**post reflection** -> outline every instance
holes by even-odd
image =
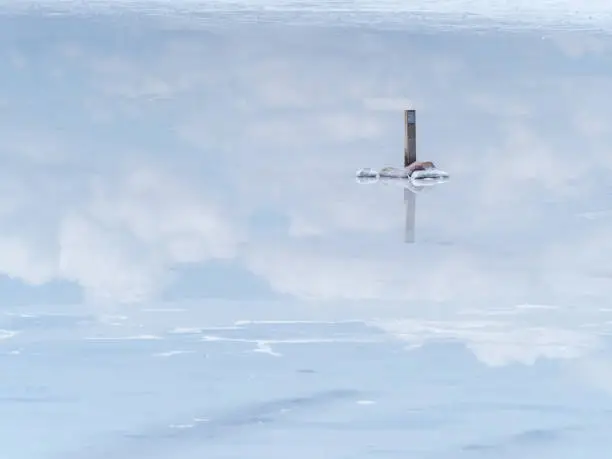
[[[406,188],[404,191],[405,215],[405,224],[404,243],[415,243],[416,212],[416,194],[412,191]]]

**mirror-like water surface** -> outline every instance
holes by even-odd
[[[538,27],[510,27],[504,17],[486,16],[473,23],[461,15],[437,23],[421,8],[412,10],[431,19],[431,26],[407,14],[399,22],[390,5],[383,4],[369,22],[363,7],[357,20],[342,12],[343,26],[319,5],[310,12],[318,21],[299,24],[235,7],[215,17],[214,3],[172,16],[164,3],[137,4],[90,15],[60,2],[61,14],[4,7],[0,22],[0,408],[0,442],[4,457],[13,459],[192,458],[572,458],[604,456],[610,447],[612,292],[612,123],[608,96],[612,91],[612,38],[595,30],[583,30],[557,7]],[[354,171],[364,167],[403,166],[403,109],[416,109],[418,160],[430,160],[451,174],[450,182],[413,192],[389,183],[357,184]],[[155,4],[165,14],[149,15]]]

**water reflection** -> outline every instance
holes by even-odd
[[[4,418],[0,438],[13,458],[44,458],[74,450],[84,458],[93,442],[113,457],[150,453],[152,436],[172,444],[167,457],[216,456],[285,457],[299,442],[303,457],[321,456],[323,443],[330,458],[361,454],[436,458],[504,454],[530,457],[545,449],[554,457],[606,446],[605,422],[609,417],[610,245],[610,109],[603,95],[610,93],[609,38],[577,33],[472,33],[464,31],[425,33],[363,29],[282,27],[160,29],[144,22],[129,31],[113,16],[96,20],[21,18],[32,26],[2,42],[0,53],[1,180],[0,225],[2,313],[1,324]],[[394,186],[356,186],[351,173],[359,167],[401,163],[403,109],[408,105],[419,110],[419,151],[452,174],[451,182],[417,195]],[[317,401],[316,408],[273,405],[275,411],[263,410],[264,422],[253,420],[248,408],[297,397]],[[228,436],[211,439],[171,433],[181,426],[200,425],[208,419]],[[1,18],[0,30],[16,30],[10,18]]]
[[[404,191],[405,213],[406,217],[405,226],[405,237],[404,239],[406,243],[415,243],[416,212],[416,194],[406,188]]]

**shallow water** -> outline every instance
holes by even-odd
[[[0,445],[10,459],[326,457],[330,458],[591,457],[609,449],[611,292],[612,174],[610,104],[612,38],[551,15],[541,28],[486,22],[420,20],[383,11],[373,20],[343,15],[346,28],[320,8],[310,12],[316,20],[302,25],[258,12],[257,21],[241,8],[207,16],[170,15],[161,2],[162,16],[147,16],[137,3],[96,14],[75,13],[57,15],[6,8],[0,18],[0,187],[0,294]],[[358,184],[356,169],[401,166],[403,159],[403,109],[416,108],[418,159],[434,161],[452,180],[414,193],[389,183]]]

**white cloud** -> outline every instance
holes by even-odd
[[[364,100],[364,105],[367,109],[385,111],[389,111],[397,113],[403,110],[416,109],[414,102],[411,100],[406,98],[380,97],[369,97]]]
[[[84,290],[89,300],[99,301],[103,300],[110,301],[130,302],[145,299],[153,293],[158,293],[165,286],[163,282],[164,275],[160,261],[155,259],[155,255],[148,253],[142,254],[128,235],[118,231],[113,232],[81,216],[67,217],[62,221],[59,239],[61,247],[59,258],[58,273],[64,278],[76,281]]]
[[[29,167],[35,167],[40,165],[53,163],[60,164],[66,161],[71,153],[66,151],[63,141],[58,134],[49,129],[30,126],[19,125],[12,120],[10,116],[5,116],[5,123],[0,129],[0,135],[3,140],[0,150],[0,156],[4,156],[9,158],[9,160],[27,163]]]
[[[0,261],[0,270],[9,276],[37,285],[56,279],[76,281],[90,299],[113,301],[140,301],[148,299],[161,292],[169,279],[169,270],[177,264],[205,262],[212,259],[226,259],[234,257],[242,236],[224,209],[200,196],[186,177],[179,178],[147,165],[139,169],[123,171],[116,175],[108,174],[100,178],[88,177],[80,187],[73,177],[60,177],[46,176],[47,183],[40,189],[29,189],[18,185],[19,194],[13,193],[17,201],[8,200],[3,219],[5,223],[0,239],[3,255]],[[66,179],[73,182],[68,189],[79,194],[69,199],[62,198],[56,203]],[[32,222],[37,222],[35,227],[23,228]],[[19,222],[10,226],[6,223]]]
[[[589,384],[597,389],[609,394],[612,393],[612,365],[609,361],[609,359],[601,356],[596,356],[591,358],[580,361],[571,367],[573,377],[581,381]]]
[[[456,317],[451,321],[402,320],[373,322],[374,325],[412,346],[420,346],[430,343],[454,341],[464,343],[466,347],[472,351],[478,360],[490,366],[503,366],[515,363],[533,365],[540,359],[554,359],[573,360],[586,356],[602,347],[601,340],[588,331],[584,331],[560,328],[550,325],[543,327],[525,326],[511,317],[506,320],[484,320],[472,317],[467,318]]]
[[[512,285],[509,285],[494,272],[488,273],[484,262],[468,252],[443,246],[420,246],[397,247],[394,254],[387,244],[384,250],[376,251],[371,246],[360,249],[349,247],[348,255],[338,238],[322,244],[295,243],[261,246],[247,253],[244,262],[253,272],[267,279],[275,290],[304,299],[351,299],[356,300],[365,299],[444,302],[453,300],[458,304],[496,299],[506,296],[521,295],[524,291],[512,292]],[[396,245],[401,244],[398,234],[398,241]]]
[[[341,113],[343,112],[331,113],[327,112],[316,116],[300,117],[294,120],[281,117],[249,123],[246,134],[253,141],[264,144],[270,147],[287,148],[288,153],[299,144],[302,151],[305,144],[321,145],[324,140],[330,147],[337,143],[354,142],[379,138],[384,131],[383,123],[374,116],[367,114]],[[300,163],[304,160],[298,159]]]
[[[543,214],[541,200],[568,199],[576,210],[597,196],[586,179],[597,161],[607,162],[601,147],[609,137],[604,127],[608,108],[597,92],[611,83],[606,74],[590,81],[588,89],[578,89],[584,82],[571,73],[558,75],[556,64],[546,62],[556,45],[545,40],[532,49],[506,47],[513,59],[474,45],[468,35],[439,36],[440,44],[453,39],[455,53],[426,39],[351,31],[335,34],[325,30],[313,37],[309,29],[284,29],[282,43],[275,35],[248,29],[236,35],[221,31],[129,43],[122,47],[96,48],[81,40],[77,48],[64,41],[50,48],[78,82],[70,96],[84,118],[105,114],[104,134],[114,136],[107,142],[108,158],[96,153],[95,174],[80,177],[73,187],[79,195],[75,203],[63,196],[57,213],[44,221],[52,227],[46,251],[30,250],[33,242],[21,235],[14,266],[5,260],[4,272],[38,282],[58,276],[75,280],[92,294],[124,299],[145,298],[164,285],[171,265],[220,258],[241,260],[275,290],[303,298],[455,301],[524,299],[538,291],[537,278],[552,285],[571,276],[571,268],[559,273],[557,262],[564,259],[564,235],[551,232],[552,218],[567,223],[569,216],[556,208]],[[451,183],[418,199],[418,240],[430,245],[395,246],[401,243],[404,218],[401,190],[356,186],[352,176],[358,167],[377,167],[402,161],[402,105],[411,104],[419,109],[419,158],[430,157],[454,176]],[[236,228],[262,208],[271,208],[289,219],[285,234],[251,239]],[[67,142],[67,136],[43,146],[54,146],[42,156],[48,160],[70,149],[66,157],[77,163],[78,142]],[[576,151],[596,131],[600,144],[588,144],[576,163]],[[146,152],[138,155],[126,148],[124,135]],[[36,138],[22,144],[37,152]],[[455,246],[436,244],[445,240],[455,241]],[[495,63],[486,63],[481,56],[486,53]],[[65,185],[76,177],[61,177]],[[533,170],[547,170],[541,178]],[[537,57],[539,66],[527,65]],[[366,247],[356,258],[354,250]]]
[[[569,33],[557,33],[549,35],[545,38],[552,40],[568,57],[577,59],[589,56],[599,56],[603,55],[609,51],[610,47],[609,41],[594,34],[587,34]]]
[[[131,171],[114,183],[107,178],[96,186],[90,200],[85,201],[75,217],[64,218],[61,223],[60,240],[60,264],[62,275],[75,280],[96,296],[132,301],[145,299],[164,289],[169,269],[176,264],[204,262],[211,259],[234,257],[241,237],[223,209],[197,195],[194,187],[174,176],[146,167]]]
[[[42,253],[38,251],[36,241],[28,240],[22,236],[5,234],[0,239],[0,248],[2,251],[2,259],[0,263],[0,271],[11,278],[18,278],[34,285],[40,285],[52,280],[56,269],[47,252],[48,248],[44,247]]]
[[[109,227],[116,225],[125,226],[138,240],[164,251],[161,255],[168,256],[178,262],[191,262],[211,258],[233,258],[236,254],[236,245],[240,237],[236,230],[228,221],[223,209],[202,197],[185,177],[174,176],[147,166],[135,170],[131,170],[116,183],[102,183],[97,186],[94,198],[83,211],[95,218],[104,226]]]

